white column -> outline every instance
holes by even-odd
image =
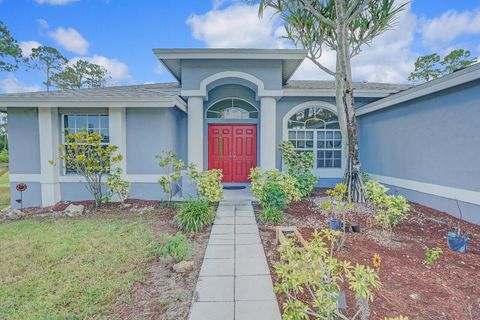
[[[122,155],[123,159],[118,165],[122,170],[124,175],[127,174],[126,169],[126,159],[127,155],[126,144],[126,107],[109,107],[109,124],[110,144],[118,147],[118,153]]]
[[[203,171],[203,124],[204,120],[203,111],[203,97],[189,97],[188,100],[188,162],[196,164],[199,170]]]
[[[276,165],[276,99],[271,97],[262,97],[261,100],[260,133],[261,137],[260,142],[260,167],[265,170],[275,169]]]
[[[59,170],[60,170],[58,158],[59,152],[59,141],[60,137],[59,132],[59,126],[58,109],[56,108],[47,107],[38,109],[40,149],[41,181],[42,205],[43,207],[56,205],[61,199],[59,180]],[[54,161],[57,165],[52,165],[50,161]]]

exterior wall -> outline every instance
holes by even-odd
[[[266,89],[278,90],[282,88],[282,66],[280,60],[189,60],[183,62],[182,67],[182,90],[192,90],[199,89],[201,81],[210,76],[220,72],[229,71],[236,71],[250,74],[263,81]]]
[[[163,200],[166,198],[161,187],[158,183],[132,183],[131,188],[130,194],[129,198],[133,199],[154,200]],[[81,183],[70,182],[72,183],[61,183],[60,185],[62,197],[62,201],[77,201],[92,200],[92,196],[86,189],[84,185]]]
[[[181,111],[175,108],[127,108],[126,114],[127,150],[126,156],[127,168],[127,174],[163,174],[162,170],[158,165],[155,155],[162,151],[172,151],[181,159],[186,160],[186,115]]]
[[[34,207],[41,206],[42,202],[41,184],[39,182],[21,181],[16,182],[12,181],[10,184],[11,206],[13,208],[19,208],[22,206],[15,201],[20,198],[20,193],[16,189],[17,183],[22,182],[27,185],[27,190],[23,192],[22,200],[23,204],[23,207]]]
[[[39,135],[38,112],[38,108],[8,108],[8,131],[9,137],[8,141],[9,145],[9,164],[10,174],[15,175],[39,175],[41,170],[40,167],[40,146]],[[15,190],[16,185],[21,182],[27,184],[27,190],[23,194],[23,207],[40,206],[42,201],[40,183],[31,179],[23,180],[25,179],[11,179],[10,187],[11,199],[11,207],[18,208],[21,206],[15,201],[20,198],[19,192]]]
[[[10,160],[9,162],[10,174],[40,174],[40,146],[39,135],[38,112],[38,108],[8,108],[8,119],[9,151]]]
[[[360,157],[363,171],[382,177],[398,178],[413,182],[427,183],[439,187],[454,188],[460,190],[480,192],[480,167],[478,163],[480,156],[480,89],[480,79],[470,83],[384,109],[359,116]],[[458,215],[454,196],[439,197],[411,190],[405,193],[405,186],[398,183],[396,189],[410,197],[435,208]],[[480,222],[480,206],[473,207],[465,204],[464,218],[471,221]]]

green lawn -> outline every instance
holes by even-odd
[[[143,279],[153,256],[154,249],[157,245],[151,228],[146,222],[103,218],[94,220],[29,220],[0,224],[0,319],[110,319],[109,313],[112,307],[121,301],[128,302],[130,290],[134,283]]]
[[[10,205],[10,197],[9,178],[9,174],[7,171],[6,173],[0,176],[0,210]],[[2,168],[0,168],[0,175],[2,172]]]

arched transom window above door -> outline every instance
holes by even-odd
[[[206,117],[216,119],[231,119],[235,120],[248,119],[258,119],[258,110],[252,105],[246,101],[239,99],[232,98],[228,98],[217,102],[207,109]]]
[[[338,120],[336,114],[326,108],[311,106],[302,109],[298,111],[289,118],[287,124],[288,136],[288,140],[292,142],[298,152],[313,152],[315,157],[315,168],[319,169],[330,168],[342,168],[342,138]]]

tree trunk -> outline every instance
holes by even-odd
[[[335,0],[335,4],[337,17],[337,49],[336,74],[335,78],[336,82],[336,101],[340,126],[345,143],[344,147],[347,157],[347,162],[344,177],[344,182],[347,186],[348,190],[348,196],[352,202],[358,202],[362,203],[366,201],[366,194],[360,174],[360,165],[358,149],[358,138],[354,104],[350,58],[350,50],[348,41],[346,37],[347,29],[345,21],[345,0]]]

